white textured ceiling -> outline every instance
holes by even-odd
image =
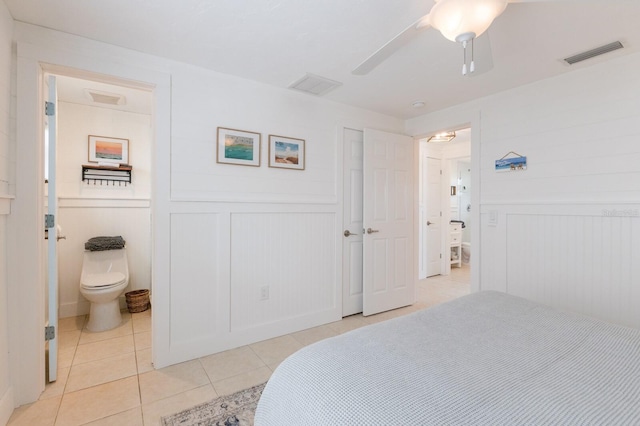
[[[37,25],[124,47],[285,88],[308,72],[341,82],[342,86],[323,97],[402,118],[409,118],[503,90],[638,51],[640,44],[640,0],[571,0],[539,1],[511,4],[476,43],[476,65],[481,70],[493,62],[493,68],[469,78],[461,75],[462,50],[460,46],[445,39],[435,30],[429,29],[419,34],[410,42],[366,76],[353,76],[350,71],[390,39],[430,10],[433,0],[162,0],[4,0],[15,20]],[[626,48],[570,67],[562,62],[563,58],[616,40],[622,41]],[[411,102],[422,99],[427,105],[420,109],[411,108]]]

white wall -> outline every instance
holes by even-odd
[[[59,199],[59,222],[67,239],[59,242],[59,317],[74,316],[89,313],[89,304],[79,292],[79,283],[85,242],[92,237],[104,235],[120,235],[126,240],[130,274],[130,284],[126,291],[151,288],[151,233],[150,210],[151,172],[151,116],[123,111],[59,101],[58,112],[57,194]],[[98,135],[129,139],[129,163],[133,166],[132,184],[125,186],[88,183],[81,180],[81,165],[87,164],[88,152],[88,135]],[[124,295],[121,302],[124,308]]]
[[[406,127],[409,134],[422,134],[477,117],[480,130],[472,141],[472,173],[478,173],[472,195],[479,194],[480,222],[480,252],[476,249],[472,258],[480,256],[477,288],[500,290],[629,325],[640,327],[640,264],[636,261],[640,256],[640,135],[640,81],[635,70],[640,66],[640,54],[617,58],[594,66],[583,66],[572,72],[408,121]],[[527,156],[528,170],[519,172],[495,173],[493,162],[511,151]],[[491,223],[491,216],[497,217],[497,222]]]
[[[68,199],[80,198],[87,199],[149,199],[151,188],[151,115],[142,114],[68,102],[59,101],[57,171],[57,188],[59,198]],[[133,169],[132,184],[125,186],[90,185],[80,179],[81,165],[88,163],[88,135],[107,136],[129,140],[129,162]]]
[[[152,216],[153,240],[153,358],[158,367],[336,320],[341,317],[341,218],[342,166],[340,161],[342,126],[359,129],[369,127],[398,132],[403,129],[403,121],[294,92],[249,81],[16,22],[15,36],[18,42],[19,89],[21,104],[17,127],[25,132],[22,159],[30,150],[29,128],[38,117],[29,115],[36,110],[35,77],[40,63],[54,64],[156,85],[154,92],[156,115],[153,122]],[[249,130],[262,134],[261,168],[216,164],[216,128],[220,126]],[[270,133],[306,139],[306,171],[267,168],[267,138]],[[263,286],[269,286],[269,300],[258,300]],[[34,166],[25,161],[21,172],[28,176]],[[26,213],[28,202],[20,202],[20,209]]]
[[[8,336],[9,332],[7,257],[7,216],[10,212],[10,201],[8,197],[12,180],[11,141],[15,135],[12,131],[12,123],[15,118],[12,112],[12,93],[14,93],[11,80],[12,70],[12,42],[13,20],[8,11],[4,2],[0,2],[0,424],[6,424],[12,412],[14,403],[10,376]]]
[[[170,360],[175,362],[337,320],[341,317],[341,199],[341,125],[357,128],[372,127],[395,131],[402,129],[401,121],[292,91],[272,87],[175,63],[172,67],[172,119],[170,227],[171,237],[170,284]],[[216,130],[219,126],[258,132],[262,135],[261,167],[250,167],[216,163]],[[306,162],[304,171],[268,168],[268,134],[284,135],[305,140]],[[263,287],[268,287],[269,300],[259,300]]]

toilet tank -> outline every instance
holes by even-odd
[[[127,256],[125,248],[121,249],[98,251],[85,251],[83,260],[82,273],[85,274],[94,274],[110,272],[121,272],[128,278],[129,274]]]

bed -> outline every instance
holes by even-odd
[[[578,425],[640,425],[640,330],[615,325],[587,317],[557,310],[503,293],[487,291],[476,293],[402,317],[355,330],[305,347],[288,358],[275,370],[265,388],[256,410],[255,425],[474,425],[549,424]]]

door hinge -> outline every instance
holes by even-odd
[[[52,102],[45,102],[45,115],[50,116],[56,115],[55,114],[55,104]]]
[[[54,215],[50,214],[45,214],[45,228],[53,228],[55,225],[55,219]]]
[[[442,254],[441,252],[439,256],[440,258],[441,260],[442,258]]]
[[[53,340],[55,337],[55,327],[53,326],[46,326],[45,329],[45,341]]]
[[[442,169],[441,171],[440,169],[440,175],[444,174],[443,173]]]

